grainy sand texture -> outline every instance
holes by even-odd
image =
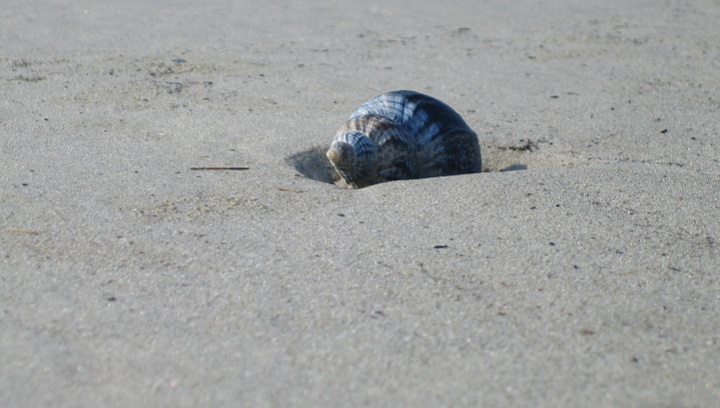
[[[720,398],[720,1],[677,1],[367,1],[70,1],[0,0],[0,407],[717,407]],[[350,113],[371,97],[396,89],[412,89],[439,98],[457,110],[481,137],[484,173],[385,183],[353,191],[332,185],[325,150]],[[195,170],[191,167],[244,167],[248,170]]]

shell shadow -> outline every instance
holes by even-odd
[[[532,161],[531,158],[534,152],[538,150],[537,143],[528,140],[527,142],[521,139],[521,143],[511,144],[500,144],[493,140],[486,140],[482,141],[483,162],[483,172],[501,172],[527,170]]]
[[[335,173],[326,156],[326,152],[327,148],[322,146],[317,146],[288,157],[287,160],[297,171],[307,178],[327,183],[334,183],[338,178]]]
[[[528,170],[528,166],[524,164],[514,164],[509,166],[508,166],[499,170],[499,171],[503,172],[508,171]]]

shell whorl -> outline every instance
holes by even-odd
[[[327,153],[327,157],[338,172],[345,179],[360,179],[370,177],[375,167],[377,150],[375,144],[364,133],[353,131],[349,131],[338,135],[333,142]]]
[[[477,136],[453,109],[435,98],[412,91],[394,91],[376,97],[362,105],[352,114],[347,122],[338,132],[327,154],[330,162],[347,184],[353,187],[360,187],[391,180],[410,179],[479,172],[481,168],[480,148]]]

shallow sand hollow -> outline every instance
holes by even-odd
[[[405,406],[670,407],[715,406],[720,398],[719,167],[720,5],[717,1],[654,3],[639,2],[448,2],[304,3],[118,1],[72,4],[7,0],[0,14],[0,363],[0,406]],[[324,153],[350,112],[372,97],[394,89],[413,89],[447,102],[481,137],[484,173],[385,183],[354,191],[335,187]],[[194,170],[190,167],[249,167],[242,171]]]

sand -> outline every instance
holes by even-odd
[[[546,1],[346,2],[115,1],[51,2],[14,0],[0,8],[0,406],[121,407],[129,406],[378,407],[712,407],[720,400],[720,248],[720,75],[720,3],[716,1],[675,2],[619,1]],[[373,96],[395,89],[410,89],[436,96],[457,110],[481,137],[485,173],[385,183],[354,191],[333,186],[323,153],[350,113]],[[249,170],[190,170],[218,166],[245,167]]]

